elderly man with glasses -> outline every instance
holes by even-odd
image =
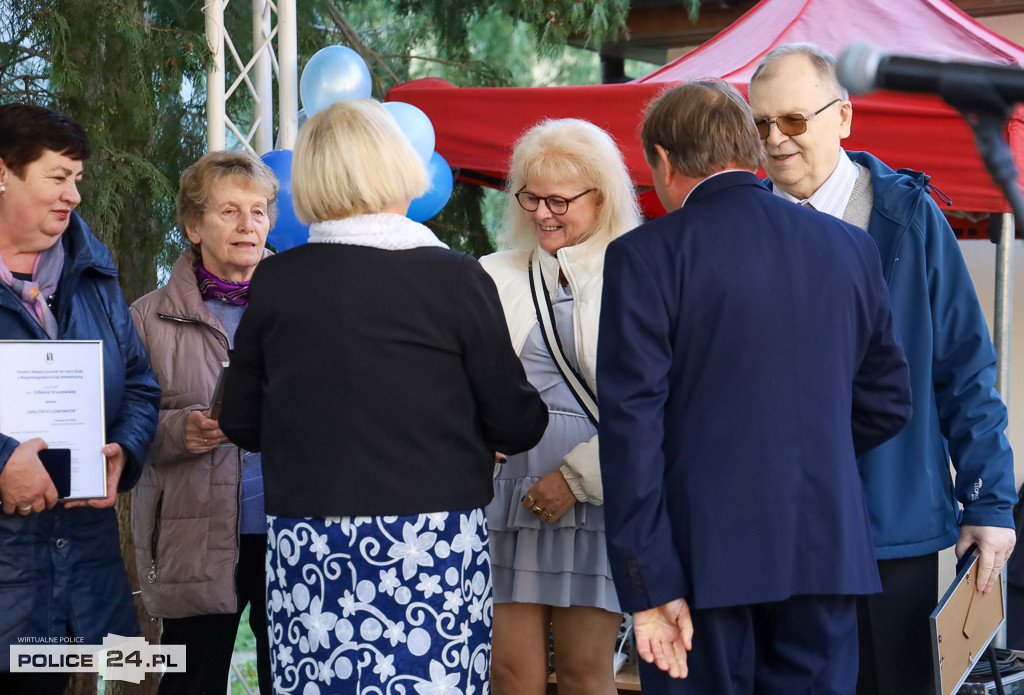
[[[878,246],[898,328],[911,369],[914,415],[903,433],[859,459],[884,593],[859,599],[860,665],[858,693],[914,695],[934,691],[928,616],[937,601],[938,551],[955,544],[958,557],[975,544],[980,551],[979,592],[999,591],[998,576],[1016,542],[1011,511],[1016,498],[1011,450],[1005,435],[1007,411],[994,387],[996,356],[977,296],[952,230],[931,197],[927,175],[907,170],[894,171],[869,153],[843,151],[841,141],[851,133],[853,109],[835,76],[835,58],[810,44],[790,44],[773,49],[759,64],[750,83],[750,105],[767,154],[764,167],[776,195],[827,213],[865,229]]]

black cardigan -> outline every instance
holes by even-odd
[[[313,242],[263,260],[252,277],[248,307],[237,330],[219,426],[232,441],[249,451],[261,451],[267,514],[285,516],[402,515],[483,507],[491,500],[494,451],[513,455],[537,444],[547,424],[547,411],[513,350],[494,283],[473,257],[436,247],[396,251]]]

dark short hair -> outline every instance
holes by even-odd
[[[45,150],[51,150],[77,161],[87,160],[91,154],[92,145],[85,131],[80,124],[66,115],[32,104],[11,103],[0,105],[0,158],[11,171],[20,178],[24,176],[25,168],[43,156]]]
[[[684,175],[695,178],[704,177],[733,165],[753,171],[760,167],[763,159],[763,146],[757,132],[750,108],[737,90],[722,80],[717,78],[703,78],[667,90],[648,105],[641,131],[641,139],[647,161],[652,164],[657,161],[656,144],[667,150],[671,165]]]

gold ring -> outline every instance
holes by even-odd
[[[543,512],[545,510],[538,505],[536,504],[535,503],[531,509],[531,512],[535,514],[539,514]]]
[[[535,505],[536,501],[536,498],[531,494],[527,493],[526,498],[525,497],[527,504],[531,505]]]
[[[205,438],[203,438],[203,444],[205,447],[208,443],[207,439]]]

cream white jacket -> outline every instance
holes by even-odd
[[[573,297],[573,325],[576,356],[582,376],[592,391],[596,393],[596,356],[605,251],[611,240],[610,236],[597,236],[576,245],[559,249],[555,257],[537,248],[546,287],[553,298],[557,290],[560,270],[568,281]],[[480,258],[482,265],[495,281],[504,311],[514,349],[520,356],[527,338],[538,321],[529,282],[528,263],[531,251],[510,249]],[[603,492],[600,472],[598,439],[595,435],[588,441],[579,444],[564,456],[560,471],[578,501],[594,504],[603,504]]]

